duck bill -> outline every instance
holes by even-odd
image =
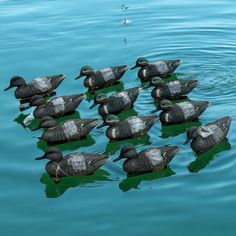
[[[137,68],[139,66],[136,65],[132,67],[131,66],[130,70],[133,70]]]
[[[151,83],[152,82],[149,82],[141,88],[145,89],[150,88],[152,86]]]
[[[191,138],[187,137],[186,141],[183,143],[184,145],[188,144],[191,140]]]
[[[31,106],[29,105],[27,106],[20,106],[20,111],[24,111],[31,108]]]
[[[34,159],[36,160],[42,160],[46,158],[44,155],[36,158]]]
[[[107,125],[106,124],[105,122],[100,125],[96,127],[98,128],[96,129],[99,129]]]
[[[151,111],[151,113],[154,113],[161,110],[160,107],[157,107],[157,108]]]
[[[89,108],[90,109],[94,108],[97,104],[95,101]]]
[[[81,74],[74,79],[77,80],[81,78],[82,77],[84,76]]]
[[[116,162],[122,159],[124,157],[120,156],[116,158],[112,161],[115,162]]]
[[[14,86],[9,85],[8,87],[3,90],[6,91],[12,88]]]

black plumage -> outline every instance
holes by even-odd
[[[61,177],[72,176],[77,176],[90,175],[94,173],[100,167],[107,162],[108,158],[106,155],[94,153],[90,153],[78,152],[69,154],[65,156],[64,157],[62,153],[58,148],[53,147],[48,149],[42,157],[35,158],[37,159],[35,160],[47,159],[51,160],[46,164],[46,170],[49,175],[53,178],[55,182],[59,182]]]
[[[123,111],[130,109],[133,105],[142,89],[138,87],[128,89],[113,93],[112,95],[108,97],[104,94],[98,94],[94,99],[94,104],[90,107],[93,107],[98,104],[99,104],[98,113],[103,117],[109,114],[118,114]]]
[[[227,135],[229,131],[232,119],[232,118],[228,116],[226,117],[225,117],[209,123],[203,126],[195,127],[197,126],[191,127],[191,128],[187,130],[187,139],[185,143],[186,144],[191,141],[191,148],[199,155],[200,155],[211,149],[213,147],[221,142]]]
[[[153,171],[160,171],[164,169],[177,153],[179,150],[179,148],[175,146],[153,147],[144,150],[138,153],[137,152],[134,146],[130,145],[131,146],[127,146],[123,147],[120,153],[120,156],[114,160],[113,159],[114,162],[124,158],[126,159],[124,163],[123,164],[123,168],[129,175],[133,175],[140,174]]]
[[[35,118],[41,118],[45,116],[50,116],[54,118],[60,117],[70,113],[74,112],[79,105],[85,97],[85,95],[83,94],[78,94],[74,95],[62,96],[51,99],[46,102],[45,98],[40,95],[36,95],[31,98],[30,100],[29,107],[37,106],[36,107],[34,111],[33,114]]]
[[[102,69],[95,72],[91,67],[87,66],[82,67],[81,70],[80,75],[75,79],[78,79],[84,76],[86,76],[85,80],[84,81],[84,86],[88,88],[90,92],[93,92],[102,88],[114,85],[114,84],[120,80],[126,71],[127,71],[128,67],[127,65],[122,65],[120,66],[115,66]]]
[[[45,129],[40,138],[47,142],[50,145],[57,143],[62,143],[74,140],[78,140],[83,138],[87,136],[90,132],[97,124],[100,120],[98,119],[79,119],[69,120],[57,125],[54,119],[50,117],[45,117],[41,118],[40,123],[38,128],[45,128]]]

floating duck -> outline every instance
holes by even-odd
[[[83,94],[75,94],[77,95],[62,96],[51,99],[46,102],[46,100],[43,96],[39,95],[35,95],[30,99],[29,106],[28,106],[21,110],[25,110],[31,107],[37,106],[36,107],[33,113],[34,117],[39,119],[45,116],[50,116],[54,118],[60,117],[70,113],[74,112],[79,105],[85,97],[85,95]]]
[[[127,65],[123,65],[119,66],[115,66],[96,71],[96,72],[89,66],[85,66],[81,68],[80,75],[74,79],[78,79],[84,76],[86,76],[85,80],[84,81],[84,86],[88,88],[90,92],[93,92],[97,90],[101,89],[105,87],[111,86],[118,82],[124,74],[127,71],[128,67]]]
[[[130,69],[132,70],[136,68],[141,67],[141,68],[138,73],[138,77],[140,78],[142,82],[149,81],[150,81],[151,78],[158,76],[162,78],[164,78],[168,76],[175,71],[177,67],[181,64],[181,61],[179,59],[173,60],[160,60],[153,63],[149,63],[149,62],[146,58],[142,57],[141,57],[137,59],[136,64],[135,66]]]
[[[205,111],[210,104],[208,101],[187,101],[181,102],[174,104],[170,101],[166,99],[162,100],[157,108],[152,113],[157,111],[159,110],[163,110],[160,114],[160,120],[163,125],[167,125],[178,124],[185,122],[196,121],[201,114]]]
[[[137,98],[142,88],[138,87],[134,87],[129,89],[113,93],[111,96],[107,97],[107,95],[105,94],[99,94],[95,96],[94,101],[94,102],[90,108],[90,109],[94,107],[99,104],[99,106],[98,113],[103,117],[109,114],[117,114],[123,111],[130,109],[133,105]]]
[[[79,176],[90,175],[92,174],[99,168],[107,162],[108,158],[106,155],[102,155],[94,153],[86,153],[82,152],[72,153],[65,156],[63,156],[63,154],[59,149],[55,147],[52,147],[47,150],[43,156],[36,158],[36,160],[48,159],[50,160],[46,165],[46,170],[49,175],[53,178],[55,182],[60,182],[60,178],[62,177],[71,176]]]
[[[148,131],[155,123],[159,118],[155,115],[147,116],[131,116],[122,121],[120,121],[118,117],[114,115],[107,115],[104,120],[104,123],[97,128],[100,128],[106,125],[110,126],[106,131],[106,135],[110,140],[111,141],[116,140],[120,140],[137,137],[141,136],[148,132]]]
[[[57,125],[55,120],[51,117],[47,116],[40,119],[39,127],[33,130],[41,129],[39,128],[45,128],[45,130],[42,135],[39,139],[43,139],[45,141],[50,145],[56,143],[63,143],[74,140],[79,140],[85,138],[90,132],[98,123],[101,120],[97,119],[79,119],[69,120]]]
[[[178,99],[187,94],[191,92],[194,88],[198,86],[198,81],[196,80],[177,80],[166,83],[165,84],[161,78],[153,78],[151,81],[150,85],[152,85],[156,87],[152,90],[151,94],[154,99],[158,101],[164,99]]]
[[[200,155],[204,153],[212,148],[216,145],[220,143],[227,135],[228,134],[232,119],[232,118],[228,116],[226,117],[225,117],[209,123],[203,126],[196,127],[196,126],[192,127],[187,130],[187,139],[184,144],[188,144],[191,140],[191,148],[198,154],[196,155]]]
[[[3,90],[6,91],[14,87],[18,87],[15,91],[15,95],[16,99],[20,99],[20,103],[22,104],[24,103],[28,103],[30,98],[34,95],[38,95],[49,96],[54,95],[53,91],[59,86],[64,79],[65,77],[64,75],[60,74],[60,75],[41,77],[33,79],[30,83],[26,84],[26,81],[20,76],[16,76],[12,77],[10,81],[10,85],[6,88]]]
[[[119,157],[113,160],[113,162],[115,162],[124,158],[126,159],[123,165],[123,169],[129,174],[127,175],[135,175],[153,171],[160,171],[164,169],[177,153],[180,149],[176,146],[152,147],[144,150],[138,153],[133,145],[129,145],[122,148]]]

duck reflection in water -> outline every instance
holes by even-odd
[[[117,81],[113,86],[102,88],[104,89],[97,90],[97,91],[93,93],[89,91],[88,91],[84,94],[86,95],[86,99],[89,103],[92,100],[94,100],[95,95],[100,93],[104,93],[104,94],[108,93],[113,92],[124,90],[124,83],[121,81]]]
[[[51,179],[49,175],[45,173],[41,176],[40,180],[40,184],[41,183],[45,185],[45,193],[47,198],[55,198],[59,197],[64,194],[67,190],[71,188],[82,187],[100,187],[104,185],[107,181],[111,181],[109,178],[109,174],[106,170],[100,169],[93,174],[94,175],[84,176],[74,176],[63,178],[61,179],[60,183],[56,183]]]
[[[126,140],[118,141],[111,143],[109,142],[106,147],[105,154],[109,155],[113,155],[114,154],[123,146],[127,145],[142,146],[150,145],[151,144],[150,140],[150,136],[147,134],[144,135],[140,137],[135,138]]]
[[[162,126],[161,131],[161,138],[166,138],[178,136],[179,134],[184,133],[190,128],[193,126],[200,126],[201,124],[200,120],[195,122],[189,122],[181,124],[174,125],[168,126]]]
[[[39,123],[39,119],[34,118],[33,113],[23,114],[25,113],[21,113],[13,120],[17,123],[21,125],[24,129],[28,129],[33,130],[37,127],[38,127]],[[61,117],[57,119],[56,118],[56,123],[58,124],[69,119],[80,119],[80,113],[76,111],[77,112],[74,112],[65,116]]]
[[[55,145],[54,146],[59,148],[61,151],[68,150],[75,150],[82,147],[88,147],[94,145],[96,142],[92,137],[91,135],[87,135],[86,137],[80,140],[72,141],[67,143],[63,143]],[[47,150],[47,144],[44,140],[40,140],[37,142],[37,146],[40,150],[45,151]]]
[[[231,149],[231,145],[226,137],[220,144],[219,144],[214,147],[210,150],[199,156],[195,153],[195,155],[196,159],[194,161],[189,164],[188,169],[190,172],[194,173],[198,172],[202,169],[206,167],[215,156],[224,151],[230,150]]]
[[[153,181],[157,180],[161,178],[168,177],[173,175],[176,173],[169,167],[168,167],[163,170],[159,172],[155,172],[143,174],[141,175],[131,176],[127,175],[127,178],[122,181],[119,185],[120,190],[126,192],[132,189],[139,189],[142,182],[143,181]]]

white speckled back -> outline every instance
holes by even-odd
[[[160,73],[166,73],[168,71],[168,67],[166,63],[164,62],[166,61],[158,61],[154,63],[155,66]]]
[[[75,154],[71,154],[67,161],[67,164],[71,166],[74,171],[83,171],[87,169],[86,163],[84,157],[79,153],[73,153]]]
[[[61,112],[62,111],[66,110],[65,109],[65,103],[62,97],[57,97],[59,98],[52,99],[51,102],[53,103],[56,114]]]
[[[159,164],[163,161],[163,156],[162,158],[161,151],[158,149],[151,149],[149,150],[145,153],[145,154],[148,159],[149,159],[153,166],[155,166]]]
[[[201,137],[206,138],[212,135],[213,135],[214,140],[217,142],[224,136],[224,134],[220,127],[215,124],[211,124],[213,125],[205,126],[200,126],[198,129],[198,133]]]
[[[65,122],[62,126],[64,133],[65,134],[67,138],[69,138],[75,135],[76,133],[77,135],[78,129],[76,123],[73,121],[67,121],[69,122]]]
[[[181,85],[179,81],[175,81],[168,83],[168,86],[171,96],[178,94],[181,92]]]
[[[176,104],[182,111],[186,120],[195,115],[196,111],[194,105],[192,103],[188,102],[182,102],[177,104]]]
[[[47,79],[49,78],[34,78],[36,79],[32,80],[31,84],[36,88],[43,92],[48,90],[52,88],[52,86],[49,80]]]
[[[130,97],[128,96],[128,92],[126,91],[121,91],[123,92],[118,92],[112,95],[113,96],[118,98],[122,98],[123,103],[125,104],[129,104],[130,102]]]
[[[134,134],[139,132],[145,130],[146,126],[144,121],[138,117],[130,117],[126,119],[128,120],[127,121],[130,126],[132,133]]]
[[[103,76],[105,81],[109,81],[115,79],[115,77],[114,73],[111,68],[106,68],[104,69],[103,69],[99,72],[101,72]]]

